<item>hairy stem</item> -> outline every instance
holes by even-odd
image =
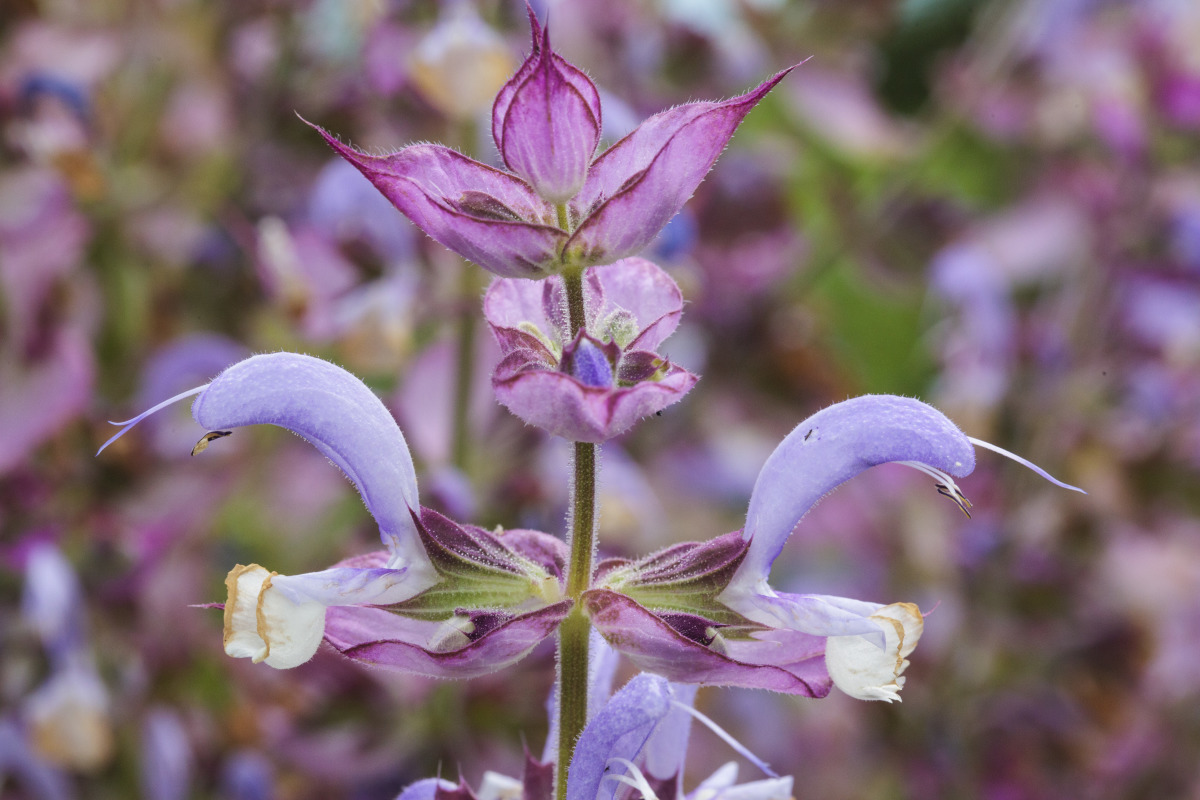
[[[569,765],[578,739],[587,721],[588,668],[590,623],[580,608],[581,596],[590,583],[595,545],[596,497],[596,444],[575,441],[571,493],[571,517],[569,535],[570,560],[568,565],[567,594],[576,604],[559,629],[558,656],[558,704],[559,722],[555,779],[555,800],[565,800]],[[562,273],[567,297],[569,329],[574,336],[586,325],[581,269],[568,269]]]

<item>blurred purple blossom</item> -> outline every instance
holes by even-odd
[[[186,730],[178,714],[173,710],[159,707],[148,711],[143,724],[141,747],[142,753],[142,792],[146,800],[185,800],[190,794],[192,750]]]

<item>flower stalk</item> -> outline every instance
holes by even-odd
[[[567,578],[567,595],[574,603],[573,609],[560,626],[557,658],[559,723],[555,783],[555,799],[566,799],[568,771],[577,741],[587,722],[590,623],[582,610],[581,598],[590,585],[595,544],[596,498],[596,446],[593,442],[573,442],[574,453],[571,492],[571,520],[568,545],[570,549]],[[573,337],[586,328],[586,317],[583,287],[583,268],[574,268],[563,271],[568,314],[568,327]]]

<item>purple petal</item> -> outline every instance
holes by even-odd
[[[640,668],[663,675],[672,681],[757,688],[811,697],[825,697],[831,685],[823,660],[823,638],[783,631],[764,632],[758,641],[725,641],[731,655],[725,655],[685,637],[632,599],[611,590],[597,589],[584,593],[585,608],[593,624],[612,645]]]
[[[395,800],[435,800],[439,790],[451,792],[457,788],[456,784],[439,778],[426,778],[412,783],[397,796]]]
[[[593,163],[584,187],[571,203],[574,214],[583,221],[566,246],[565,257],[579,264],[608,263],[635,254],[646,247],[691,196],[710,169],[745,115],[791,70],[777,74],[747,94],[722,102],[700,102],[677,107],[651,117],[633,132],[610,148]]]
[[[379,398],[354,375],[322,359],[291,353],[259,355],[233,365],[208,385],[194,403],[193,414],[199,424],[210,430],[265,423],[282,426],[306,438],[340,468],[357,487],[380,528],[382,539],[392,554],[392,567],[406,566],[415,573],[408,575],[416,586],[417,572],[432,579],[432,569],[421,546],[410,510],[420,508],[413,462],[404,436]]]
[[[682,368],[672,365],[661,380],[641,382],[633,386],[609,389],[586,386],[570,375],[550,369],[526,350],[512,353],[501,362],[493,376],[493,387],[498,401],[525,422],[572,441],[601,442],[625,432],[639,420],[677,401],[692,388],[698,378]]]
[[[880,608],[881,604],[828,596],[779,593],[769,595],[750,592],[744,595],[738,609],[758,620],[770,620],[777,627],[823,637],[853,635],[864,636],[881,648],[885,646],[885,636],[880,624],[870,619],[871,615]],[[762,614],[750,614],[751,608]]]
[[[671,690],[666,680],[653,675],[640,674],[626,684],[585,727],[577,743],[568,773],[567,800],[611,800],[620,786],[619,782],[605,779],[610,761],[615,758],[635,760],[655,727],[670,713]]]
[[[579,340],[568,351],[564,351],[564,363],[569,374],[586,387],[606,389],[611,388],[614,382],[613,366],[603,349],[591,339],[581,333]]]
[[[672,687],[674,706],[657,727],[645,746],[645,772],[661,781],[674,780],[678,791],[681,787],[681,782],[693,716],[677,704],[693,705],[699,686],[681,684]]]
[[[602,299],[595,314],[598,321],[619,310],[627,311],[634,316],[638,332],[636,337],[622,348],[654,351],[677,327],[683,309],[683,296],[675,280],[657,265],[643,258],[627,258],[597,269],[590,269],[584,274],[587,280],[596,284],[592,294]],[[605,332],[596,330],[592,332],[600,336]]]
[[[522,181],[515,177],[475,161],[444,147],[433,145],[413,145],[387,157],[373,157],[341,144],[325,130],[313,125],[331,147],[355,166],[403,213],[433,239],[485,269],[505,277],[543,278],[558,261],[558,255],[568,235],[556,226],[557,212]]]
[[[744,532],[751,545],[726,594],[738,592],[758,593],[782,547],[802,517],[826,494],[868,468],[888,462],[915,461],[962,478],[975,468],[974,449],[959,429],[939,411],[917,400],[886,395],[871,395],[848,400],[826,408],[799,424],[777,447],[762,468],[751,495]]]
[[[513,279],[499,279],[492,282],[484,297],[483,312],[501,348],[506,355],[514,351],[523,349],[537,351],[549,365],[558,359],[547,349],[545,341],[530,331],[530,326],[551,339],[556,336],[563,321],[551,317],[554,304],[547,301],[547,294],[562,294],[562,280],[556,275],[541,281]]]
[[[522,659],[543,640],[554,632],[570,610],[571,601],[565,600],[536,611],[521,615],[498,626],[462,648],[445,652],[436,652],[409,641],[379,638],[380,633],[404,624],[396,615],[381,609],[354,606],[331,608],[326,617],[325,639],[348,658],[387,668],[435,677],[456,678],[471,678],[502,669]]]

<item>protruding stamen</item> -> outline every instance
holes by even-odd
[[[233,431],[212,431],[205,434],[196,444],[191,450],[190,455],[194,456],[205,451],[211,442],[217,439],[227,437],[231,435]]]
[[[913,461],[903,461],[898,463],[908,466],[930,476],[935,480],[938,493],[952,500],[961,511],[969,518],[971,517],[969,510],[973,505],[959,488],[952,477],[943,471],[921,462]]]
[[[1002,455],[1030,469],[1046,480],[1062,488],[1078,492],[1084,494],[1088,494],[1085,490],[1058,480],[1041,468],[1024,458],[988,442],[971,437],[966,438],[976,446],[985,448]]]
[[[206,384],[185,391],[160,403],[129,420],[121,422],[110,421],[110,424],[124,426],[120,430],[102,445],[97,452],[97,456],[105,449],[143,419],[167,406],[186,398],[200,393],[208,386]]]
[[[619,757],[615,757],[608,760],[607,765],[619,764],[625,767],[629,774],[623,775],[612,773],[605,775],[603,780],[614,780],[636,789],[641,793],[643,800],[659,800],[644,774],[635,764],[627,759]]]
[[[756,766],[771,778],[779,778],[778,774],[764,761],[751,752],[748,748],[737,740],[714,721],[688,704],[672,700],[671,705],[686,712],[706,726],[738,753]]]

